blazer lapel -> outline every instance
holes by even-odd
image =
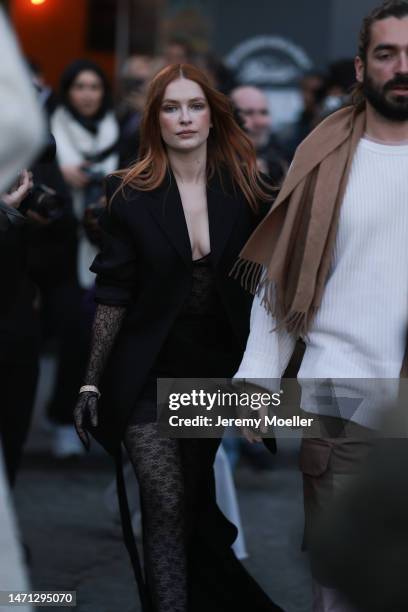
[[[146,193],[150,195],[149,210],[183,260],[190,269],[192,265],[192,254],[189,236],[183,208],[176,181],[171,171],[161,187],[151,192]],[[229,181],[225,179],[225,192],[219,178],[216,174],[211,180],[207,189],[207,201],[209,224],[211,259],[215,267],[219,261],[236,219],[238,209],[237,198]]]
[[[214,267],[218,265],[222,254],[236,220],[239,206],[237,200],[240,195],[235,195],[230,181],[225,178],[225,192],[217,173],[216,173],[209,183],[207,190],[207,200],[211,253],[211,257]]]
[[[192,255],[190,241],[180,196],[174,176],[170,173],[161,187],[150,193],[151,201],[149,204],[149,210],[187,266],[192,267]]]

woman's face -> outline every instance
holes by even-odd
[[[161,105],[159,117],[162,138],[168,149],[180,151],[192,151],[206,143],[211,125],[211,113],[206,97],[200,85],[194,81],[182,77],[171,82],[166,88]]]
[[[85,70],[80,72],[73,82],[69,90],[68,96],[71,104],[78,113],[85,117],[92,117],[98,112],[101,106],[104,94],[104,87],[101,78],[94,72],[90,70]]]

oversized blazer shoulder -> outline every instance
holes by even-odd
[[[102,394],[99,413],[99,425],[90,431],[110,453],[116,452],[137,397],[178,313],[191,289],[192,277],[192,252],[180,195],[173,175],[169,173],[162,185],[153,191],[143,192],[128,188],[122,191],[119,178],[111,176],[106,179],[106,194],[110,205],[99,220],[103,231],[103,246],[90,269],[96,273],[96,301],[101,304],[127,306],[127,314],[107,363],[101,386]],[[207,186],[207,198],[211,254],[210,258],[218,291],[236,339],[237,366],[244,351],[249,331],[249,321],[252,298],[229,274],[242,248],[261,219],[261,214],[255,214],[238,188],[234,188],[227,176],[222,175],[222,180],[216,175]],[[233,372],[226,372],[224,376],[231,376]]]

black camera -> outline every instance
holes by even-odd
[[[60,218],[64,212],[65,203],[65,199],[61,196],[53,189],[44,184],[35,182],[35,175],[34,177],[34,186],[30,193],[23,201],[19,209],[24,215],[30,210],[49,220],[54,220]],[[55,161],[56,153],[56,143],[54,138],[50,132],[47,141],[40,155],[36,160],[36,164],[50,164]]]
[[[91,243],[99,247],[101,239],[101,231],[97,222],[105,207],[104,197],[103,182],[105,175],[100,172],[95,170],[88,166],[84,170],[85,174],[89,177],[89,181],[84,189],[84,209],[83,225],[86,234]]]
[[[29,195],[24,200],[20,207],[20,211],[24,214],[29,210],[35,212],[45,218],[50,220],[54,220],[60,218],[64,212],[65,200],[55,190],[43,184],[36,184]]]
[[[88,182],[84,188],[84,209],[93,208],[93,205],[97,205],[104,194],[103,185],[103,181],[105,177],[105,174],[99,171],[94,170],[91,166],[83,168],[83,172],[88,176]]]

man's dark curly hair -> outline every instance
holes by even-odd
[[[366,60],[367,51],[371,40],[371,31],[372,25],[376,22],[390,17],[394,17],[400,19],[408,16],[408,0],[386,0],[383,4],[372,11],[368,16],[364,18],[360,32],[358,54],[360,58],[364,61]]]

